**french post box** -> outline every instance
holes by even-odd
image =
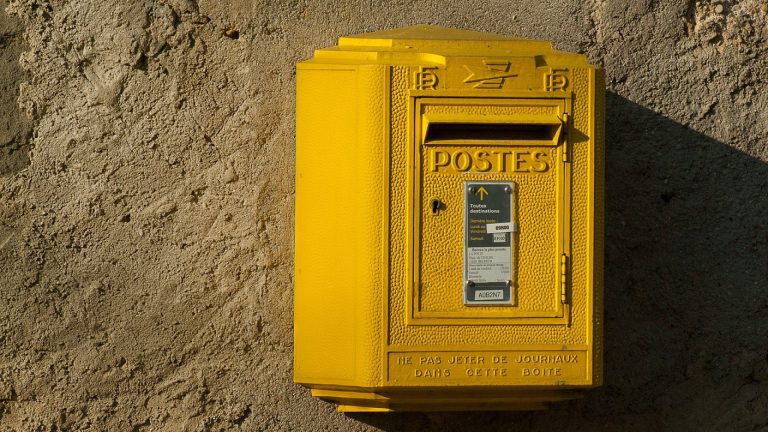
[[[297,65],[294,380],[310,388],[314,396],[337,403],[340,411],[473,410],[538,409],[550,402],[575,398],[602,382],[604,87],[603,72],[580,55],[552,50],[550,42],[518,39],[500,35],[422,25],[340,38],[338,46],[317,50],[313,58]]]

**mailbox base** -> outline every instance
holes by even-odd
[[[423,391],[382,391],[378,392],[368,391],[312,389],[312,395],[321,399],[338,404],[337,410],[341,412],[395,412],[418,411],[526,411],[547,409],[548,403],[582,398],[584,393],[580,390],[500,390],[489,389],[475,390],[435,389]]]

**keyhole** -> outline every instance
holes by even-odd
[[[441,204],[440,200],[436,199],[431,199],[430,204],[431,210],[433,214],[437,214],[441,206]]]

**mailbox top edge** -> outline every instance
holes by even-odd
[[[554,50],[551,41],[514,38],[513,36],[428,25],[413,26],[340,37],[338,45],[316,50],[313,58],[302,63],[422,64],[428,63],[438,65],[447,63],[447,58],[456,57],[558,57],[560,62],[591,67],[585,55]]]

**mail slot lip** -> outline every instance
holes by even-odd
[[[519,92],[481,96],[467,96],[448,91],[437,94],[426,95],[411,91],[409,95],[414,104],[409,108],[415,121],[414,130],[418,136],[418,144],[426,146],[450,146],[454,145],[469,146],[475,145],[500,146],[555,147],[562,144],[567,130],[564,114],[569,113],[572,108],[572,100],[567,97],[548,95],[536,96]],[[447,138],[430,139],[429,129],[447,124],[492,125],[508,125],[512,127],[526,125],[547,127],[553,129],[545,139],[456,139]],[[513,110],[526,109],[531,112],[491,113],[469,112],[479,107],[496,111],[508,109]],[[465,112],[449,113],[428,112],[429,107],[437,106],[452,107],[452,110]]]
[[[423,145],[464,145],[513,146],[558,146],[563,128],[563,118],[555,114],[478,115],[428,114],[423,114],[421,140]]]

